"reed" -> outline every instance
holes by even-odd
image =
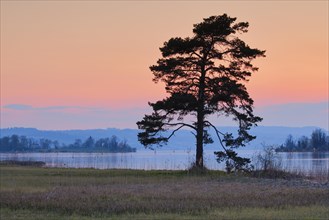
[[[218,217],[229,218],[235,210],[241,210],[245,212],[252,210],[262,210],[262,215],[267,212],[272,213],[287,213],[283,216],[293,215],[296,210],[305,210],[304,218],[317,215],[328,216],[328,210],[323,208],[329,206],[329,186],[301,181],[291,181],[279,179],[271,179],[254,178],[238,175],[228,175],[218,171],[209,171],[201,174],[185,171],[157,171],[123,170],[68,169],[12,166],[2,166],[0,167],[1,175],[1,187],[0,191],[1,219],[14,219],[15,213],[25,213],[25,219],[38,218],[34,215],[54,215],[53,219],[80,219],[114,218],[123,219],[135,216],[143,218],[162,219],[201,219],[206,216],[214,219]],[[311,206],[315,209],[306,209]]]

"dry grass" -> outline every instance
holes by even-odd
[[[226,213],[224,217],[229,216],[230,210],[263,210],[262,213],[266,211],[304,209],[312,206],[322,210],[321,214],[328,217],[328,209],[322,207],[329,207],[329,185],[314,184],[300,180],[295,181],[251,178],[242,176],[226,175],[221,172],[210,171],[200,175],[183,171],[149,171],[115,170],[71,169],[58,169],[23,167],[0,166],[1,172],[1,194],[0,201],[2,213],[14,213],[14,210],[48,213],[55,213],[60,216],[83,216],[87,218],[104,217],[120,218],[126,216],[166,216],[174,219],[194,216],[203,216],[216,217]],[[306,217],[311,216],[312,211],[308,210]]]
[[[210,220],[227,219],[247,219],[254,220],[259,219],[263,220],[270,219],[294,219],[298,220],[320,219],[327,220],[329,215],[329,211],[327,207],[321,206],[310,206],[306,207],[290,207],[283,209],[259,208],[237,208],[215,209],[210,212],[197,215],[187,215],[172,213],[156,213],[148,214],[142,213],[134,214],[98,216],[85,216],[77,214],[67,215],[63,215],[59,213],[39,210],[27,210],[22,209],[13,211],[9,209],[5,208],[1,210],[1,219],[30,220],[86,220],[92,219],[99,220],[107,219],[120,220],[128,219],[155,220],[173,220],[177,219],[182,220],[193,220],[206,219]]]

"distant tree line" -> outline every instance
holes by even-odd
[[[312,132],[312,133],[310,138],[305,136],[300,137],[298,140],[294,140],[293,136],[289,135],[286,140],[285,143],[276,149],[277,152],[320,152],[329,151],[329,136],[326,132],[321,129],[317,129]]]
[[[120,141],[115,135],[110,138],[103,138],[96,140],[90,136],[90,137],[83,141],[80,139],[76,139],[73,143],[69,144],[60,144],[57,140],[53,141],[45,138],[39,139],[29,138],[25,136],[11,135],[13,136],[7,136],[0,138],[0,152],[115,152],[135,152],[137,148],[133,148],[129,146],[126,140]]]

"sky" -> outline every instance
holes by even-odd
[[[329,1],[142,1],[11,1],[1,0],[1,116],[0,128],[13,127],[35,127],[41,129],[82,129],[115,127],[120,128],[136,128],[136,121],[141,120],[144,114],[151,112],[147,103],[166,98],[163,84],[152,82],[153,75],[149,69],[161,56],[159,48],[172,37],[183,37],[192,36],[193,24],[199,23],[204,18],[225,13],[239,21],[247,21],[250,25],[248,33],[241,35],[241,39],[251,46],[266,51],[266,58],[258,58],[254,64],[260,68],[251,78],[246,86],[255,103],[255,112],[265,120],[259,125],[306,126],[318,126],[329,130],[329,107],[328,20]],[[228,119],[214,118],[214,125],[235,125]]]

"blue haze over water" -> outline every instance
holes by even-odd
[[[134,129],[116,129],[112,128],[106,129],[82,130],[44,131],[31,128],[10,128],[6,129],[1,129],[1,137],[8,136],[15,134],[37,139],[45,138],[58,141],[66,144],[73,143],[75,139],[80,139],[84,140],[91,136],[95,139],[116,136],[122,140],[127,140],[128,144],[137,149],[137,153],[0,153],[0,160],[23,160],[42,161],[46,162],[47,166],[54,167],[91,168],[104,169],[114,168],[133,169],[143,169],[148,170],[152,169],[183,170],[188,168],[195,161],[195,142],[194,137],[189,130],[183,130],[173,137],[167,146],[153,150],[146,149],[140,145],[137,139],[138,130]],[[239,155],[254,159],[258,153],[262,151],[264,145],[273,145],[277,146],[283,144],[289,133],[296,139],[305,136],[309,137],[316,127],[303,127],[299,128],[289,127],[260,126],[252,129],[251,133],[257,136],[257,139],[247,146],[238,150]],[[284,169],[295,171],[301,171],[306,173],[317,171],[323,172],[324,171],[329,172],[329,152],[323,153],[317,153],[305,152],[303,153],[279,153],[277,159],[281,162]],[[204,155],[205,164],[210,169],[224,169],[224,164],[218,164],[213,152],[221,149],[216,141],[214,144],[205,146]],[[233,132],[237,129],[233,127],[222,127],[221,130],[225,132]]]

